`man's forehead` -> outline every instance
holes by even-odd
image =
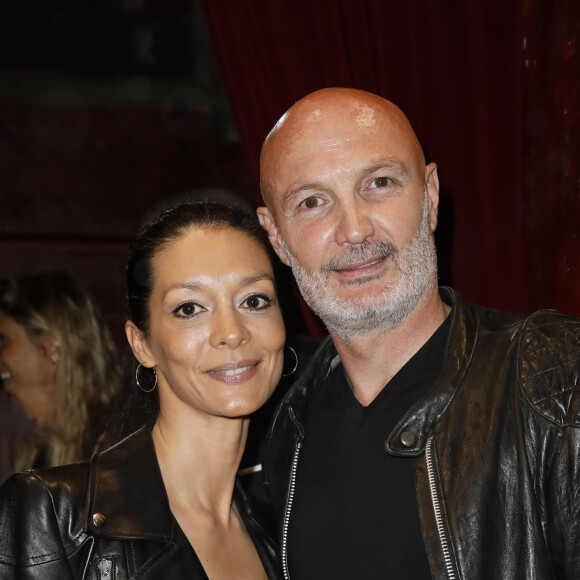
[[[348,101],[343,104],[338,104],[333,107],[324,107],[315,105],[301,115],[306,126],[310,126],[317,127],[328,120],[341,120],[345,122],[351,122],[362,128],[371,128],[377,125],[380,118],[380,110],[375,106],[357,100],[355,101]],[[297,111],[295,116],[300,118],[300,113]]]
[[[399,157],[412,166],[416,163],[418,168],[424,161],[421,149],[412,128],[403,113],[393,104],[377,95],[353,90],[331,89],[320,91],[306,97],[297,103],[282,116],[264,143],[261,160],[261,176],[264,198],[269,198],[282,185],[278,180],[283,175],[296,170],[295,163],[327,162],[335,150],[344,153],[351,143],[362,155],[361,147],[382,156]],[[332,163],[341,161],[334,157]]]
[[[348,99],[325,103],[316,102],[311,103],[307,101],[298,104],[287,112],[278,122],[272,132],[272,136],[276,135],[280,140],[286,137],[294,138],[298,135],[312,134],[316,135],[322,128],[332,128],[336,130],[358,128],[368,130],[377,129],[381,120],[389,121],[378,106],[359,100]]]
[[[295,164],[301,165],[305,163],[309,166],[325,163],[330,170],[332,166],[339,167],[350,160],[353,155],[357,156],[362,155],[368,156],[367,162],[372,162],[371,157],[378,159],[382,157],[400,158],[407,163],[410,155],[414,156],[415,148],[414,136],[401,129],[397,123],[391,123],[378,109],[362,104],[356,104],[340,114],[335,111],[331,114],[318,108],[311,109],[308,114],[298,119],[287,118],[285,124],[277,133],[270,136],[268,144],[264,147],[262,159],[262,177],[267,180],[285,169],[295,171]]]

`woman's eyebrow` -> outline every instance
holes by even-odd
[[[185,283],[180,283],[172,285],[165,290],[165,295],[174,290],[183,290],[181,289],[196,291],[203,290],[204,284],[197,282],[183,282]]]
[[[267,280],[273,282],[273,278],[271,274],[266,273],[262,273],[246,277],[242,281],[241,286],[244,287],[251,285],[255,283],[263,280]]]

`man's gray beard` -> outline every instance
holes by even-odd
[[[418,231],[406,246],[399,248],[387,241],[367,242],[352,246],[322,266],[319,273],[301,266],[284,241],[282,242],[302,296],[311,308],[322,320],[328,329],[346,342],[360,336],[378,334],[390,331],[404,321],[413,312],[427,287],[431,288],[436,282],[436,253],[433,235],[430,225],[428,200],[426,195],[421,222]],[[328,283],[332,271],[385,254],[390,255],[399,277],[379,296],[365,296],[364,289],[356,298],[342,299],[330,293]],[[354,285],[364,285],[373,276],[344,283]]]

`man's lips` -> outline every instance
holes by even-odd
[[[386,260],[387,256],[382,256],[362,263],[351,265],[345,268],[339,268],[335,269],[336,272],[341,273],[345,273],[372,267],[382,263]]]
[[[207,374],[220,381],[230,383],[242,382],[247,380],[255,374],[259,361],[253,360],[244,360],[237,362],[229,362],[208,370]]]

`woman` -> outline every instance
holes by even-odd
[[[116,347],[109,331],[91,297],[67,271],[48,271],[0,280],[0,371],[6,392],[14,404],[36,423],[37,429],[16,447],[14,470],[59,465],[88,459],[94,451],[98,439],[104,429],[104,416],[120,386],[121,370]]]
[[[258,509],[236,484],[236,473],[247,435],[249,415],[269,398],[281,374],[285,333],[276,293],[268,242],[253,215],[234,208],[213,203],[183,204],[167,211],[140,232],[130,250],[126,274],[130,319],[126,325],[127,337],[137,362],[132,396],[116,424],[121,433],[137,420],[142,427],[108,450],[94,456],[92,462],[12,477],[0,491],[0,577],[15,577],[25,565],[28,578],[157,578],[167,580],[182,578],[279,578],[277,550]]]

